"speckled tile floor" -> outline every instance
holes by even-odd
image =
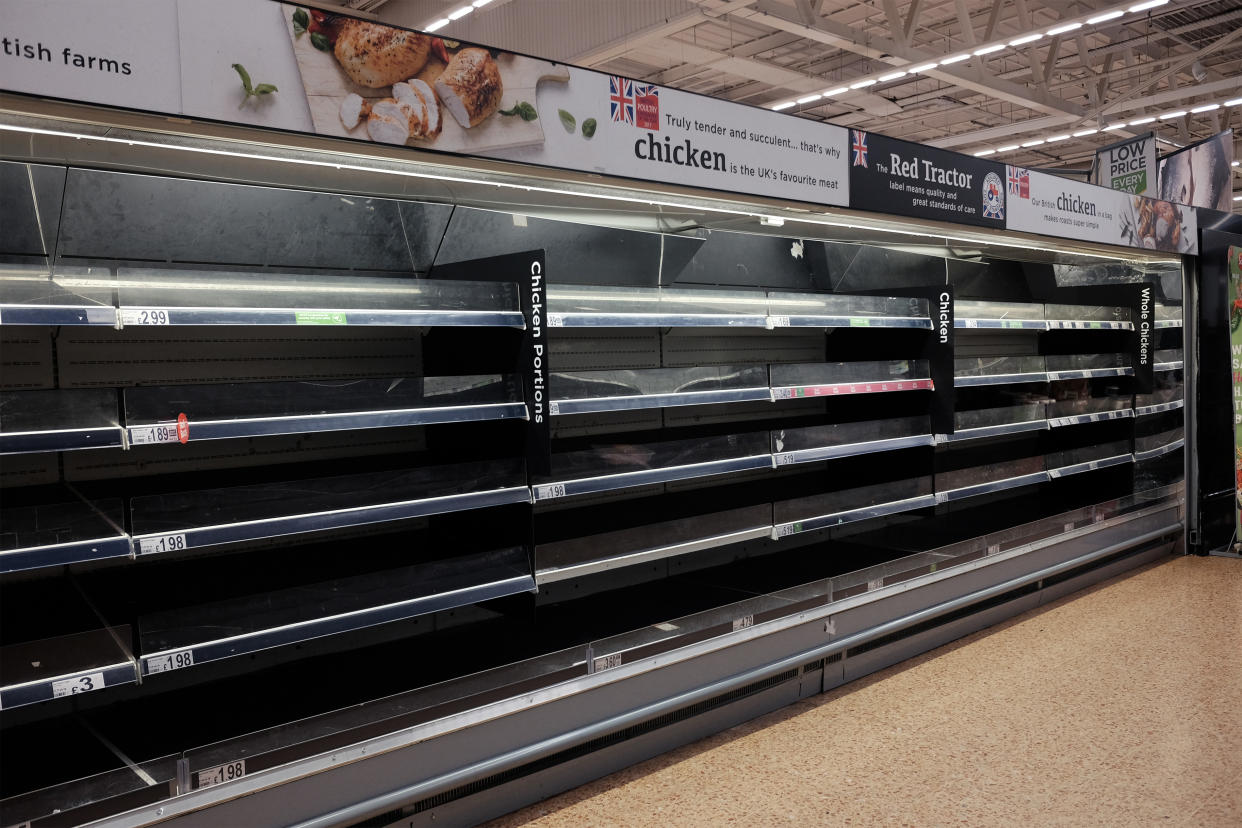
[[[1139,569],[815,698],[801,702],[488,823],[488,828],[584,826],[845,825],[1167,825],[1242,826],[1242,562],[1234,559],[1182,557]]]

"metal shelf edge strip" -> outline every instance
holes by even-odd
[[[0,552],[0,572],[12,572],[87,561],[131,556],[131,541],[127,535],[117,536],[7,550]]]
[[[1123,368],[1105,368],[1052,371],[1047,372],[1049,381],[1098,377],[1121,376],[1133,376],[1133,369],[1129,367]]]
[[[141,655],[143,676],[155,675],[149,671],[150,663],[174,654],[193,651],[193,665],[337,634],[514,594],[533,591],[536,585],[532,576],[522,575],[500,581],[466,587],[446,592],[265,629],[226,638],[197,643]]]
[[[1133,322],[1122,322],[1111,320],[1048,320],[1049,329],[1080,330],[1134,330]]]
[[[88,692],[95,692],[112,686],[135,683],[138,679],[135,665],[131,660],[103,666],[83,669],[61,675],[4,687],[0,687],[0,709],[8,709],[52,700],[56,698],[53,685],[63,682],[75,682],[101,674],[103,680],[100,686],[91,688]],[[83,691],[79,688],[78,692],[67,692],[59,698],[81,695]]]
[[[776,524],[772,530],[773,540],[791,535],[868,519],[933,506],[937,503],[935,494],[929,494],[906,499],[794,521]]]
[[[1049,323],[1045,320],[1013,320],[994,318],[971,317],[955,318],[954,329],[997,329],[1048,330]]]
[[[510,402],[459,406],[282,416],[266,418],[241,418],[229,420],[189,420],[190,440],[226,438],[393,427],[426,424],[526,418],[527,414],[525,404]],[[134,440],[134,433],[170,423],[150,423],[128,427],[131,443],[141,444]]]
[[[1050,418],[1048,422],[1050,427],[1059,427],[1125,418],[1134,416],[1133,410],[1127,408],[1108,411],[1054,418]]]
[[[125,323],[125,317],[150,308],[124,305],[118,309],[118,317],[126,327],[142,328],[187,325],[225,325],[382,326],[477,326],[525,328],[524,316],[518,311],[419,310],[278,308],[158,307],[167,314],[168,323],[157,325],[133,322]],[[299,316],[310,317],[314,320],[299,320]]]
[[[57,326],[74,325],[93,325],[115,327],[117,320],[117,310],[109,306],[18,305],[0,305],[0,325],[53,325]]]
[[[1135,416],[1145,416],[1183,408],[1185,403],[1182,399],[1168,402],[1139,407],[1135,409]]]
[[[119,425],[95,427],[39,431],[0,433],[0,454],[12,454],[114,447],[123,445],[122,435],[123,429]]]
[[[902,448],[933,445],[935,437],[929,434],[890,438],[865,442],[803,449],[787,452],[778,452],[773,454],[774,465],[778,467],[835,458],[894,450]]]
[[[929,377],[905,380],[870,380],[829,384],[810,384],[787,386],[777,386],[772,388],[772,396],[773,400],[802,399],[868,393],[886,393],[925,390],[934,390],[934,382]]]
[[[549,583],[643,563],[648,561],[688,554],[702,550],[770,536],[772,528],[769,524],[733,532],[644,550],[606,559],[562,567],[539,570],[535,573],[536,584]]]
[[[554,416],[587,413],[696,405],[729,403],[749,401],[771,401],[771,392],[768,386],[758,388],[730,389],[708,391],[595,398],[583,398],[551,401],[550,411]]]
[[[203,527],[192,527],[133,536],[135,552],[139,554],[161,554],[157,552],[141,553],[141,541],[156,540],[178,534],[185,534],[185,549],[294,534],[300,534],[357,525],[388,522],[409,518],[529,501],[529,489],[525,487],[510,487],[483,492],[474,492],[304,514],[291,515]]]
[[[539,501],[637,486],[771,467],[771,454],[758,455],[692,464],[561,481],[533,486],[535,500]]]
[[[946,502],[990,493],[1048,481],[1049,477],[1047,471],[1039,472],[1006,479],[939,492],[936,494],[937,502]]]
[[[1130,454],[1124,454],[1070,465],[1048,470],[1048,478],[1055,479],[1117,465],[1134,462],[1134,457]]]
[[[567,312],[563,313],[549,312],[547,325],[551,328],[564,327],[744,327],[763,328],[768,327],[767,315],[737,314],[691,314]]]
[[[781,317],[769,316],[770,321],[779,318],[779,322],[769,322],[769,328],[776,329],[787,327],[863,327],[920,329],[931,330],[933,327],[931,319],[926,317],[898,317],[876,316],[869,317],[826,315],[822,316],[810,315],[790,315]]]
[[[1173,361],[1175,362],[1159,363],[1154,363],[1154,371],[1170,371],[1183,369],[1184,365],[1184,361]]]
[[[1184,326],[1181,320],[1157,320],[1154,325],[1155,329],[1170,328],[1180,328]]]

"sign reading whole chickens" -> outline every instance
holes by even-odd
[[[1198,249],[1197,216],[1193,208],[1087,184],[1058,176],[1006,165],[1006,178],[1008,209],[1007,227],[1011,229],[1075,239],[1177,253],[1196,253]]]

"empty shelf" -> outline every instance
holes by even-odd
[[[887,451],[910,447],[932,445],[934,441],[928,417],[909,417],[788,429],[771,433],[775,466],[780,466],[819,461],[833,458]]]
[[[1044,357],[1036,356],[999,356],[985,357],[955,358],[954,363],[954,385],[960,387],[1037,382],[1043,382],[1048,379]]]
[[[771,367],[772,396],[777,400],[849,394],[880,393],[935,389],[926,360],[893,360],[888,361],[793,364],[778,364]]]
[[[1131,407],[1129,395],[1114,394],[1105,396],[1059,399],[1047,405],[1047,416],[1050,427],[1061,427],[1079,424],[1132,417],[1134,413]]]
[[[566,286],[549,286],[547,292],[548,327],[768,327],[765,294],[753,291],[688,290],[680,289]]]
[[[540,480],[533,488],[535,501],[539,501],[665,482],[771,467],[772,458],[768,448],[767,431],[694,440],[671,441],[659,443],[611,445],[552,455],[552,474]]]
[[[377,524],[436,514],[530,501],[520,460],[490,463],[474,463],[211,490],[174,493],[133,498],[132,507],[135,553],[152,554],[288,535],[310,533],[351,526]]]
[[[1157,304],[1155,308],[1155,318],[1154,327],[1158,329],[1165,328],[1179,328],[1183,326],[1183,307],[1179,305],[1169,305]]]
[[[122,429],[118,421],[116,392],[111,389],[51,389],[0,392],[0,454],[8,454],[87,449],[123,445]]]
[[[91,504],[76,502],[4,509],[0,514],[0,572],[10,572],[110,558],[128,557],[131,553],[130,538],[123,530],[123,508],[120,500],[107,500]]]
[[[648,524],[622,530],[536,545],[536,582],[542,584],[640,564],[726,545],[770,536],[772,525],[771,505],[762,505]]]
[[[1178,399],[1165,402],[1161,402],[1144,405],[1136,407],[1134,412],[1135,416],[1146,416],[1183,408],[1184,404],[1184,400]]]
[[[771,293],[767,295],[768,326],[773,328],[792,327],[858,327],[932,329],[927,299],[869,296],[858,296],[831,294]]]
[[[946,502],[1044,482],[1049,479],[1043,456],[996,463],[988,466],[957,470],[936,475],[936,502]]]
[[[1044,306],[1039,304],[974,300],[957,300],[954,306],[954,327],[958,329],[988,329],[1045,330],[1049,327],[1044,314]]]
[[[1182,369],[1184,364],[1183,360],[1184,358],[1182,349],[1164,349],[1155,351],[1154,358],[1154,370],[1159,371],[1169,371]]]
[[[115,326],[118,317],[112,302],[113,288],[110,273],[104,268],[59,268],[54,275],[44,267],[11,265],[0,265],[0,325],[88,325]]]
[[[1130,309],[1125,307],[1057,304],[1047,304],[1044,308],[1049,329],[1098,330],[1134,330]]]
[[[932,506],[936,503],[932,478],[925,476],[815,495],[775,503],[772,537],[777,539],[791,535]]]
[[[1136,436],[1134,443],[1134,457],[1137,462],[1158,457],[1172,452],[1184,446],[1184,429],[1181,425],[1177,427],[1154,434],[1143,436]]]
[[[216,439],[499,419],[524,419],[527,412],[515,377],[492,375],[486,376],[409,378],[311,382],[241,383],[201,386],[140,387],[125,389],[124,394],[130,443],[180,442],[177,427],[179,417],[185,417],[186,440]]]
[[[1129,440],[1094,445],[1082,448],[1053,453],[1046,456],[1046,461],[1049,477],[1058,478],[1116,465],[1133,462]]]
[[[515,285],[490,282],[460,282],[344,275],[186,271],[139,268],[120,268],[116,282],[120,299],[119,319],[122,326],[205,325],[342,325],[365,326],[478,326],[525,327]]]
[[[771,399],[767,366],[710,366],[705,367],[555,372],[549,376],[549,387],[553,398],[549,408],[553,415],[563,415],[612,411],[767,400]]]
[[[359,575],[327,582],[150,615],[140,620],[143,676],[167,672],[215,660],[355,630],[533,590],[535,586],[524,548],[516,548]]]
[[[135,683],[137,679],[136,664],[118,642],[130,640],[130,627],[124,626],[112,630],[102,629],[0,647],[0,673],[3,677],[3,684],[0,688],[0,708],[7,709],[100,690],[112,686]]]
[[[955,442],[1039,430],[1046,430],[1049,424],[1045,417],[1045,406],[1040,403],[1030,403],[1025,405],[1007,406],[969,410],[954,412],[954,433],[943,437],[943,442]]]

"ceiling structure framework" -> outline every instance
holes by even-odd
[[[1231,128],[1242,135],[1242,2],[1235,0],[1133,0],[1123,3],[1055,0],[875,0],[474,0],[340,0],[342,5],[374,13],[380,20],[536,55],[675,88],[782,111],[795,116],[869,130],[1009,163],[1052,170],[1087,170],[1097,147],[1151,130],[1162,154]],[[1242,199],[1242,168],[1234,166],[1233,195]],[[1241,135],[1235,138],[1235,158],[1242,157]]]

